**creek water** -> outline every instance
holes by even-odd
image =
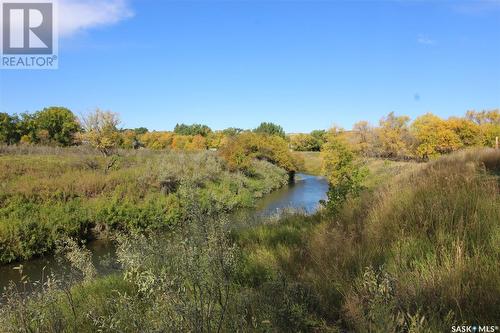
[[[261,198],[253,209],[243,209],[236,212],[229,217],[231,223],[237,225],[239,221],[258,223],[263,219],[278,214],[284,210],[290,209],[302,211],[307,214],[312,214],[318,210],[320,200],[325,200],[328,189],[328,181],[323,177],[315,176],[304,174],[297,174],[294,182],[283,188],[275,191]],[[56,276],[61,274],[68,269],[58,261],[55,255],[50,255],[43,257],[34,259],[20,263],[16,263],[0,266],[0,294],[11,280],[19,284],[20,278],[19,270],[15,268],[22,265],[22,273],[32,282],[40,280],[49,273],[54,273]],[[114,262],[115,252],[115,248],[112,242],[105,240],[95,240],[86,245],[91,252],[93,262],[99,274],[104,275],[119,271],[119,266]]]

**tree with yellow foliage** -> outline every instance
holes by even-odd
[[[185,149],[188,150],[193,151],[206,150],[207,148],[207,142],[206,138],[199,134],[194,136],[190,137],[190,142],[186,145]]]
[[[122,132],[121,133],[121,147],[127,149],[133,149],[135,145],[138,140],[135,131],[129,129]]]
[[[479,112],[473,111],[468,111],[466,115],[467,119],[468,119],[479,125],[481,134],[481,144],[488,147],[494,147],[496,143],[496,138],[500,136],[500,109],[494,109],[492,110],[486,110]]]
[[[353,131],[356,139],[355,148],[360,154],[364,156],[368,156],[373,155],[374,151],[375,138],[375,134],[374,130],[367,121],[360,121],[355,123],[353,127]]]
[[[178,134],[174,135],[171,148],[174,150],[186,150],[190,142],[190,137],[186,135],[176,135]]]
[[[256,159],[265,160],[277,165],[292,173],[296,172],[299,168],[300,162],[289,150],[287,141],[280,136],[256,133],[252,132],[244,132],[240,134],[232,137],[228,137],[225,143],[218,152],[227,161],[229,169],[236,170],[247,170],[252,159]]]
[[[410,152],[409,147],[411,139],[408,126],[410,118],[407,116],[397,116],[392,112],[380,120],[380,127],[378,130],[378,138],[380,146],[380,152],[383,157],[395,158],[408,156]]]
[[[111,155],[114,149],[117,148],[121,141],[121,137],[118,128],[120,121],[118,114],[108,111],[103,111],[98,109],[93,112],[83,117],[81,122],[84,129],[84,133],[81,133],[81,141],[86,142],[98,150],[104,155],[107,156]]]
[[[481,127],[469,119],[454,117],[447,119],[448,126],[458,135],[459,139],[464,147],[468,147],[481,145]]]
[[[455,132],[451,122],[448,122],[430,113],[416,118],[411,127],[416,140],[416,155],[421,158],[426,160],[437,156],[455,151],[462,147],[463,145],[458,134]]]
[[[169,132],[154,131],[152,132],[147,132],[143,134],[138,137],[140,142],[144,144],[145,147],[150,149],[157,150],[169,149],[171,147],[174,135],[173,133]]]

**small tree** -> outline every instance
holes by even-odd
[[[114,149],[120,144],[121,137],[117,127],[120,123],[119,114],[107,111],[102,111],[98,108],[97,110],[87,115],[82,117],[82,124],[85,131],[82,135],[82,141],[87,142],[92,146],[98,150],[105,156],[111,155]]]
[[[323,170],[329,181],[328,201],[323,203],[331,213],[336,214],[349,196],[357,196],[363,188],[362,183],[368,172],[368,170],[355,160],[355,156],[348,145],[340,135],[340,131],[333,129],[328,135],[327,141],[323,146],[322,152],[323,162]]]

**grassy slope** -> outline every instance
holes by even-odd
[[[282,272],[299,288],[275,298],[274,303],[281,297],[292,305],[289,315],[293,323],[281,322],[282,330],[300,327],[305,330],[316,328],[331,329],[335,326],[346,327],[358,332],[379,332],[409,330],[415,332],[433,332],[449,330],[452,324],[471,323],[500,323],[500,293],[500,265],[500,190],[500,152],[483,151],[458,153],[428,164],[385,167],[383,162],[371,163],[371,169],[380,171],[372,181],[373,187],[383,179],[385,184],[365,193],[361,198],[348,202],[338,218],[318,215],[311,217],[289,216],[276,225],[264,226],[241,234],[239,240],[246,250],[245,281],[258,290],[263,288]],[[308,290],[307,297],[298,297],[300,290]]]
[[[365,185],[369,187],[372,187],[399,173],[405,169],[416,166],[418,163],[412,162],[393,161],[373,158],[367,158],[364,162],[370,171],[370,175]],[[300,159],[304,161],[302,168],[299,172],[315,175],[323,175],[321,152],[294,152]]]
[[[300,159],[304,161],[304,163],[302,168],[303,169],[298,171],[301,172],[314,175],[321,175],[322,173],[322,160],[320,154],[320,152],[293,152],[293,154],[297,155]]]
[[[240,206],[251,206],[258,197],[286,184],[287,176],[284,171],[266,162],[254,162],[252,176],[227,171],[223,162],[212,153],[162,153],[146,151],[122,152],[121,156],[106,159],[92,152],[79,149],[52,149],[43,148],[25,148],[0,150],[4,154],[0,156],[0,264],[19,259],[25,259],[51,251],[58,240],[67,236],[81,238],[91,237],[94,231],[153,229],[167,228],[184,218],[182,193],[163,194],[160,183],[165,180],[190,184],[206,209],[228,211]]]

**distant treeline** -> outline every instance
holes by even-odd
[[[289,148],[296,151],[321,151],[328,133],[323,130],[315,130],[308,134],[286,134],[281,126],[271,123],[263,123],[254,130],[245,130],[238,128],[228,128],[224,130],[214,131],[206,125],[198,124],[189,125],[177,124],[173,131],[150,131],[146,128],[127,129],[119,128],[120,121],[118,114],[98,110],[79,119],[69,109],[62,107],[49,107],[37,112],[10,115],[6,113],[0,113],[0,144],[32,144],[70,146],[91,143],[105,153],[113,148],[138,148],[184,150],[220,149],[235,137],[245,133],[265,134],[285,140]],[[408,116],[390,113],[379,121],[378,126],[372,126],[366,121],[357,122],[351,131],[339,130],[354,150],[364,156],[398,159],[427,159],[458,150],[465,147],[495,147],[495,139],[500,136],[500,109],[481,111],[468,111],[464,117],[454,117],[444,119],[429,113],[417,118],[411,123]]]
[[[177,124],[173,131],[151,131],[143,127],[132,129],[119,128],[120,120],[118,113],[97,110],[79,119],[70,109],[62,107],[49,107],[33,113],[9,114],[0,112],[0,144],[34,144],[58,146],[73,146],[88,143],[90,138],[86,135],[94,131],[102,133],[106,132],[106,145],[121,148],[136,148],[143,147],[151,149],[200,150],[211,148],[219,148],[225,137],[233,137],[244,132],[251,132],[261,134],[275,135],[285,139],[285,133],[282,127],[271,123],[263,123],[253,130],[245,130],[238,128],[229,128],[219,131],[214,131],[206,125],[198,124],[187,125],[183,124]]]
[[[494,147],[496,143],[496,138],[500,136],[500,109],[484,111],[468,111],[464,117],[452,117],[448,119],[443,119],[430,113],[421,116],[410,122],[409,116],[398,116],[391,112],[385,117],[381,119],[378,126],[372,126],[366,121],[360,121],[354,125],[352,131],[344,131],[340,129],[332,129],[341,134],[357,153],[367,157],[379,157],[397,159],[427,159],[468,147]],[[314,131],[310,134],[298,134],[290,136],[291,147],[297,151],[320,150],[326,140],[327,133],[323,131]]]
[[[61,107],[50,107],[31,114],[11,115],[4,113],[0,113],[0,144],[17,145],[27,145],[66,146],[89,145],[99,151],[105,156],[113,155],[118,148],[131,149],[146,148],[156,150],[199,151],[210,149],[216,149],[227,162],[230,169],[248,172],[253,159],[266,160],[292,173],[300,169],[301,161],[299,157],[291,154],[283,127],[270,123],[263,123],[252,131],[233,128],[229,128],[222,131],[212,131],[208,126],[197,124],[192,125],[178,124],[173,131],[149,131],[145,128],[129,129],[119,129],[120,120],[118,114],[111,112],[97,110],[79,119],[69,109]]]

